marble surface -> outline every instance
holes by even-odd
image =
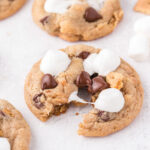
[[[28,0],[25,6],[15,15],[7,19],[0,22],[0,98],[6,99],[14,105],[23,115],[29,124],[32,132],[31,150],[80,150],[118,150],[150,150],[150,93],[149,95],[150,87],[150,62],[146,62],[138,63],[128,58],[127,53],[129,40],[133,33],[133,23],[139,18],[143,17],[144,15],[133,11],[133,7],[137,0],[120,0],[124,11],[124,18],[115,31],[111,34],[101,39],[90,42],[86,42],[70,43],[62,40],[56,37],[51,37],[36,26],[32,20],[31,12],[33,0]],[[23,90],[25,77],[34,63],[42,57],[47,50],[54,50],[65,47],[68,45],[77,44],[82,43],[101,48],[107,48],[115,51],[132,65],[138,72],[141,78],[145,92],[144,104],[141,112],[132,124],[123,130],[115,134],[102,138],[88,138],[77,135],[76,131],[79,123],[82,119],[82,114],[88,112],[91,107],[79,108],[71,107],[66,114],[56,117],[51,118],[48,122],[44,123],[40,122],[29,110],[25,103]],[[79,116],[74,115],[76,112],[80,112]]]

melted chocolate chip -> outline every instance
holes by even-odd
[[[43,18],[39,21],[44,25],[48,23],[48,17],[50,16],[47,16]]]
[[[103,18],[94,8],[90,7],[86,9],[85,12],[84,17],[87,22],[93,22]]]
[[[79,87],[87,87],[91,84],[91,80],[90,76],[87,72],[83,71],[82,71],[80,75],[77,77],[76,81],[76,85]]]
[[[101,91],[107,88],[108,88],[108,84],[107,83],[102,76],[98,76],[92,79],[92,86],[89,86],[88,91],[93,94],[99,91]]]
[[[77,56],[82,59],[86,59],[90,54],[89,52],[84,51],[82,52]]]
[[[6,116],[3,111],[0,110],[0,116],[1,114],[4,118]]]
[[[103,111],[99,111],[98,115],[102,121],[103,120],[105,122],[109,121],[110,119],[108,112]]]
[[[100,111],[102,110],[100,110],[97,115],[98,115],[98,116],[102,121],[106,122],[112,120],[116,118],[116,113],[112,112]]]
[[[92,79],[98,76],[98,73],[93,73],[95,74],[91,75],[91,79]]]
[[[42,79],[41,84],[41,86],[42,90],[55,88],[57,85],[57,83],[52,75],[48,74],[45,74]]]
[[[40,99],[43,94],[41,93],[39,94],[37,94],[33,97],[34,105],[39,109],[45,105],[40,101]]]
[[[78,91],[77,96],[84,100],[86,100],[90,102],[91,100],[91,95],[88,91],[87,88],[83,87],[85,88],[79,88]]]

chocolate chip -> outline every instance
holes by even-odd
[[[91,95],[88,91],[86,87],[82,88],[79,88],[78,91],[77,96],[84,100],[86,100],[90,102],[91,100]]]
[[[108,84],[107,83],[102,76],[98,76],[92,79],[92,86],[89,86],[88,91],[93,94],[99,91],[101,91],[107,88],[108,88]]]
[[[91,75],[91,79],[92,79],[98,76],[98,73],[93,73],[95,74]]]
[[[40,99],[43,94],[41,93],[39,94],[37,94],[33,97],[34,105],[39,109],[45,105],[40,101]]]
[[[82,52],[77,56],[82,59],[86,59],[90,54],[89,52],[84,51]]]
[[[76,80],[76,85],[79,87],[86,87],[90,85],[91,83],[90,75],[88,73],[84,71],[82,71],[80,75],[79,74]]]
[[[45,74],[42,79],[41,84],[41,86],[42,90],[55,88],[57,85],[57,83],[52,75],[48,74]]]
[[[48,23],[48,17],[50,16],[47,16],[43,18],[39,21],[44,25]]]
[[[97,115],[98,115],[98,116],[101,120],[105,122],[115,119],[117,114],[113,112],[109,112],[103,111],[100,110]]]
[[[103,120],[105,122],[109,121],[110,120],[108,112],[103,111],[99,111],[98,115],[102,121]]]
[[[1,114],[4,118],[6,116],[3,111],[0,110],[0,116]]]
[[[103,18],[94,8],[90,7],[86,9],[85,12],[84,17],[87,22],[93,22]]]

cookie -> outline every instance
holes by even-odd
[[[79,126],[78,134],[85,136],[105,136],[122,129],[131,123],[140,111],[143,101],[143,89],[138,75],[134,69],[117,55],[113,51],[104,49],[97,49],[90,46],[82,45],[74,45],[58,51],[48,51],[44,58],[35,63],[27,76],[25,83],[24,92],[26,102],[28,106],[35,116],[42,121],[48,120],[51,116],[55,115],[59,115],[66,112],[69,107],[71,103],[80,105],[91,104],[93,105],[93,109],[89,113],[84,115],[83,122]]]
[[[32,8],[33,19],[37,25],[51,35],[58,36],[63,39],[65,40],[74,42],[75,41],[87,41],[96,39],[107,35],[111,33],[116,27],[122,18],[123,16],[123,12],[120,5],[120,1],[118,0],[98,0],[100,1],[94,0],[72,0],[66,1],[68,0],[62,0],[61,2],[58,0],[34,0],[33,9]]]
[[[24,4],[26,1],[27,0],[0,0],[0,20],[3,19],[4,19],[12,15],[18,11]]]
[[[138,0],[138,1],[135,6],[134,9],[135,11],[139,12],[150,15],[150,1],[148,0]]]
[[[6,101],[4,100],[0,100],[0,137],[3,137],[8,139],[10,144],[11,150],[29,150],[30,136],[31,136],[30,131],[30,129],[28,125],[21,114],[20,113],[20,112],[16,110],[13,106]]]

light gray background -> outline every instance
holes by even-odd
[[[31,150],[92,150],[138,150],[149,150],[150,148],[150,74],[150,62],[137,63],[127,57],[128,45],[129,40],[133,33],[133,25],[136,20],[144,16],[144,15],[133,11],[132,9],[136,2],[136,0],[123,0],[121,1],[124,12],[124,18],[123,20],[112,34],[96,41],[88,42],[79,42],[101,48],[107,48],[117,52],[134,67],[140,75],[145,91],[145,96],[143,108],[140,114],[130,126],[119,132],[110,136],[102,138],[87,138],[77,135],[76,131],[79,123],[81,120],[81,114],[89,111],[90,107],[82,108],[70,108],[66,114],[56,117],[51,118],[48,122],[44,123],[40,122],[29,110],[24,100],[23,87],[24,89],[24,80],[32,65],[44,55],[47,50],[55,50],[66,47],[68,45],[77,44],[79,43],[69,43],[58,38],[50,36],[43,31],[32,21],[31,10],[33,1],[29,0],[25,6],[15,15],[3,21],[0,21],[0,97],[8,100],[20,111],[21,111],[31,128],[32,133]],[[80,112],[80,116],[75,115],[76,112]]]

